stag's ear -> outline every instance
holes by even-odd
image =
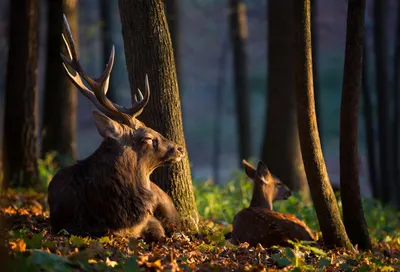
[[[257,172],[255,168],[245,160],[243,158],[242,163],[244,167],[245,172],[248,177],[253,180],[255,179]]]
[[[119,140],[122,135],[122,128],[120,124],[101,113],[97,111],[93,111],[93,117],[95,121],[98,130],[100,134],[103,138],[109,137],[115,139],[115,140]]]

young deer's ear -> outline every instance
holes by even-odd
[[[261,161],[259,161],[257,168],[257,172],[260,177],[265,178],[269,175],[269,171],[266,165]]]
[[[114,139],[117,140],[122,136],[122,129],[121,125],[117,122],[111,119],[105,115],[97,111],[93,111],[93,117],[95,121],[98,131],[103,138],[109,137]]]
[[[254,180],[256,176],[256,172],[257,173],[255,168],[245,160],[243,158],[242,162],[246,174],[250,179]]]

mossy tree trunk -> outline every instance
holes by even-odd
[[[38,180],[37,157],[37,122],[38,112],[37,113],[38,94],[38,0],[10,1],[9,53],[7,66],[4,126],[3,161],[4,179],[3,186],[11,185],[12,186],[30,187],[35,185]]]
[[[266,122],[266,127],[262,152],[262,159],[267,165],[270,170],[294,191],[299,191],[305,194],[309,192],[301,154],[298,133],[296,103],[294,85],[294,68],[293,64],[295,36],[293,15],[294,15],[294,0],[286,1],[269,1],[267,6],[268,14],[268,86]]]
[[[150,101],[139,118],[148,126],[157,131],[169,139],[181,145],[186,148],[183,130],[179,95],[173,51],[162,0],[119,0],[119,8],[121,19],[127,66],[132,94],[139,88],[144,89],[145,73],[149,76],[151,94]],[[180,163],[160,168],[156,170],[152,177],[160,187],[171,195],[177,208],[189,227],[197,228],[198,216],[194,196],[188,155]]]
[[[250,94],[248,86],[247,63],[246,43],[247,37],[247,21],[246,6],[243,0],[229,0],[229,19],[230,37],[232,45],[234,79],[236,114],[237,121],[236,123],[238,139],[239,165],[242,159],[248,159],[251,154],[250,119],[249,104]]]
[[[77,153],[76,146],[76,126],[77,90],[65,73],[60,56],[60,51],[66,54],[61,35],[63,28],[63,13],[67,17],[72,33],[74,33],[75,44],[78,44],[78,15],[77,6],[78,4],[76,0],[48,0],[48,9],[47,20],[48,24],[47,41],[47,60],[45,84],[44,106],[43,127],[42,133],[43,137],[42,148],[42,156],[51,151],[57,151],[57,160],[62,166],[76,160]]]
[[[327,246],[333,246],[344,247],[349,250],[354,250],[348,238],[343,224],[341,220],[339,209],[337,203],[328,175],[321,148],[316,118],[313,85],[312,62],[311,34],[310,15],[310,0],[295,0],[295,13],[296,37],[295,56],[294,60],[296,69],[295,78],[295,83],[297,103],[298,125],[301,148],[304,164],[312,198],[314,203],[321,231],[323,235],[324,241]]]
[[[363,249],[371,249],[371,244],[362,206],[359,182],[358,155],[358,121],[359,101],[362,84],[362,72],[363,50],[365,0],[349,0],[348,6],[347,23],[346,45],[341,104],[340,127],[340,187],[343,209],[343,218],[346,230],[352,243],[357,245]]]

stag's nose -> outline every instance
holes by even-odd
[[[287,199],[292,196],[292,195],[291,191],[287,191],[285,196],[286,198]]]
[[[183,156],[185,154],[184,149],[183,147],[179,146],[178,145],[177,149]]]

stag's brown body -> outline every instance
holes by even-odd
[[[66,18],[64,18],[67,37],[63,36],[69,57],[61,55],[68,75],[73,82],[82,93],[101,111],[92,113],[99,132],[104,139],[101,145],[91,156],[68,167],[61,169],[53,178],[49,185],[48,192],[48,201],[50,209],[50,219],[53,231],[58,232],[63,229],[72,234],[100,236],[110,231],[117,234],[138,237],[142,235],[149,241],[161,241],[165,236],[165,230],[180,229],[180,217],[170,197],[155,184],[150,181],[150,174],[158,167],[165,164],[178,162],[184,155],[183,148],[165,138],[136,119],[148,102],[150,94],[149,83],[146,75],[144,96],[139,90],[139,100],[135,95],[135,102],[132,108],[124,108],[110,101],[106,96],[109,78],[114,60],[114,47],[108,64],[100,79],[93,79],[88,77],[80,66],[69,27]],[[83,84],[81,77],[88,83],[90,89]],[[71,73],[67,67],[71,67]]]
[[[246,173],[254,182],[253,194],[250,207],[242,210],[235,215],[233,223],[233,229],[230,237],[230,241],[235,244],[246,242],[251,246],[256,246],[259,242],[263,247],[280,246],[290,246],[287,241],[289,240],[296,241],[310,241],[315,240],[313,233],[306,224],[293,215],[276,212],[272,210],[272,202],[276,200],[287,199],[291,194],[290,190],[268,171],[267,167],[260,161],[256,169],[245,161],[243,161]]]

